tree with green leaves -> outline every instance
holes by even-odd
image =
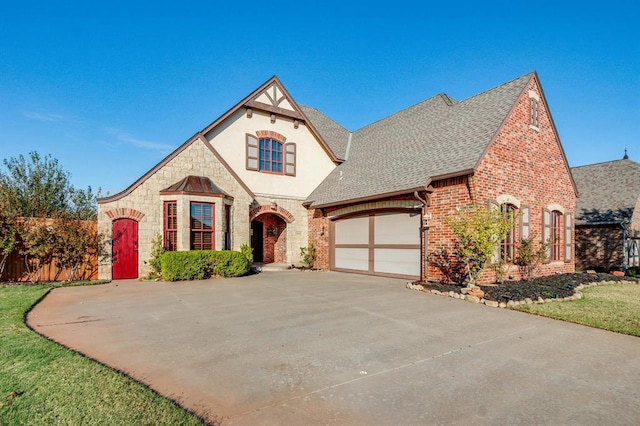
[[[489,209],[485,207],[475,205],[468,209],[462,210],[445,220],[446,224],[450,227],[456,237],[454,252],[466,270],[469,287],[473,286],[484,268],[491,258],[513,224],[513,215],[504,213],[499,210]]]
[[[17,249],[20,238],[20,230],[19,225],[13,216],[12,217],[7,209],[0,207],[0,278],[1,280],[9,255]]]
[[[41,156],[38,152],[30,152],[27,157],[21,155],[3,160],[5,170],[0,169],[0,203],[10,210],[12,215],[16,217],[41,218],[52,218],[71,214],[77,219],[92,220],[97,216],[97,199],[100,195],[100,190],[95,194],[90,186],[86,190],[74,188],[70,182],[70,174],[63,169],[57,160],[50,155]]]
[[[50,155],[42,156],[36,152],[30,152],[27,156],[21,155],[3,160],[4,168],[0,168],[0,249],[0,277],[9,255],[20,247],[20,252],[24,257],[30,281],[38,281],[42,266],[55,261],[58,266],[66,271],[70,280],[76,277],[86,268],[88,259],[94,256],[99,256],[104,244],[104,237],[98,234],[95,227],[81,221],[95,220],[97,216],[97,199],[100,195],[100,189],[95,193],[89,185],[86,190],[74,188],[70,182],[70,174],[63,169],[57,160]],[[45,225],[45,218],[55,219],[50,225]]]

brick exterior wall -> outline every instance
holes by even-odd
[[[429,256],[441,250],[451,253],[454,247],[454,236],[451,230],[445,223],[445,219],[460,209],[476,204],[488,207],[489,200],[512,200],[530,208],[530,238],[539,244],[542,240],[543,208],[560,208],[564,214],[574,214],[576,207],[576,195],[569,169],[537,81],[533,79],[506,120],[472,176],[450,179],[445,182],[433,182],[434,188],[428,210],[432,216],[424,239],[426,243],[423,249]],[[329,217],[331,211],[346,207],[339,206],[323,212],[314,209],[309,212],[309,242],[316,246],[317,266],[329,269]],[[547,263],[540,268],[540,275],[575,272],[575,255],[570,260]],[[533,129],[529,124],[530,102],[530,92],[539,99],[538,127]],[[427,265],[423,279],[444,280],[443,272],[432,263]],[[479,283],[487,283],[495,281],[494,271],[488,269],[483,272]],[[512,265],[507,272],[515,279],[519,279],[518,268]],[[516,239],[520,239],[518,226],[516,226]]]
[[[576,266],[583,270],[591,269],[595,270],[608,272],[612,270],[621,270],[624,262],[623,253],[623,228],[619,225],[603,225],[599,226],[580,226],[576,227],[576,254],[577,252]]]

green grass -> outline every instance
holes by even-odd
[[[560,303],[556,302],[528,305],[521,305],[515,308],[522,311],[556,319],[572,322],[598,328],[640,337],[640,285],[632,284],[617,284],[613,285],[604,285],[586,288],[582,290],[583,298],[579,300]]]
[[[192,425],[205,424],[200,419],[142,385],[117,372],[37,335],[24,324],[23,317],[30,307],[51,289],[52,285],[36,285],[32,286],[0,286],[0,425]]]

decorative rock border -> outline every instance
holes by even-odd
[[[429,289],[420,284],[415,284],[407,281],[406,288],[410,289],[467,301],[471,303],[483,304],[490,307],[505,308],[513,308],[522,305],[537,304],[555,302],[562,302],[583,299],[583,294],[581,290],[589,287],[601,285],[623,284],[640,285],[640,280],[629,280],[604,281],[581,284],[575,287],[573,295],[562,298],[549,298],[545,299],[539,296],[536,301],[529,298],[519,301],[499,302],[490,300],[467,294],[461,294],[453,291],[443,292],[433,289]]]

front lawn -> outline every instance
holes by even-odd
[[[583,299],[561,303],[556,302],[552,303],[520,305],[514,309],[526,312],[594,327],[640,337],[640,285],[630,284],[614,284],[586,288],[582,290]]]
[[[30,286],[0,286],[0,425],[40,425],[61,424],[68,425],[91,424],[116,425],[204,425],[203,421],[142,385],[117,372],[37,335],[24,324],[24,314],[52,288],[48,285]]]

